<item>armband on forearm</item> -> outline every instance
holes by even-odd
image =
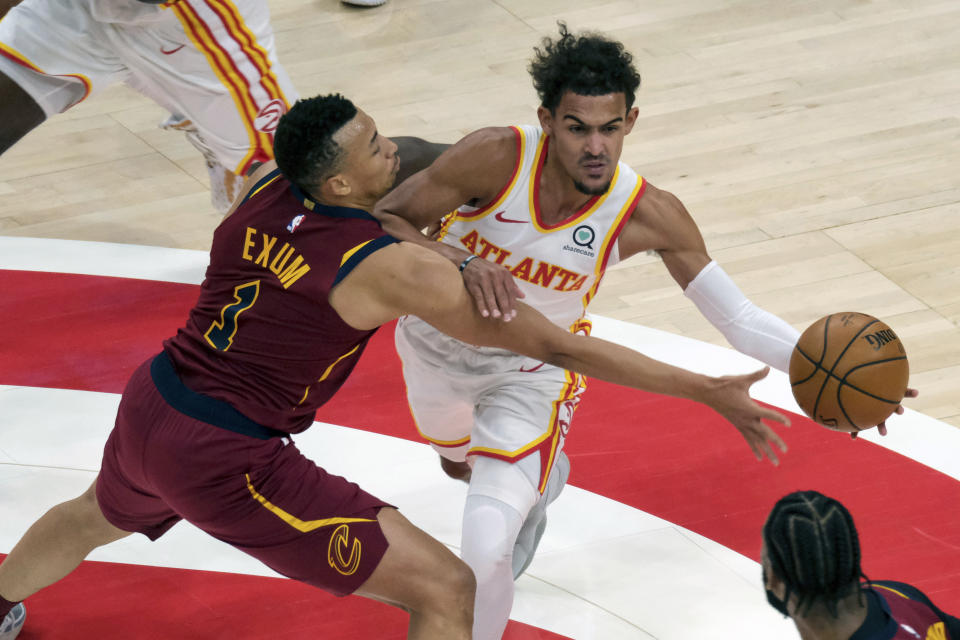
[[[797,330],[778,317],[758,307],[746,298],[734,282],[715,261],[711,261],[688,285],[684,293],[710,322],[723,334],[731,345],[739,351],[784,372],[788,371],[791,354],[800,334]]]

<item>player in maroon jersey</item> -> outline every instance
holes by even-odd
[[[403,607],[410,612],[409,638],[470,638],[475,584],[471,570],[441,544],[409,523],[396,509],[340,477],[332,476],[301,454],[288,436],[310,427],[315,410],[334,394],[349,374],[370,336],[381,324],[405,314],[417,315],[463,341],[505,348],[612,382],[701,401],[735,424],[754,446],[766,448],[779,440],[763,419],[787,423],[784,417],[751,401],[746,391],[766,373],[711,379],[652,360],[626,348],[567,333],[527,306],[508,324],[481,318],[451,263],[415,244],[396,242],[367,212],[392,185],[400,166],[395,144],[378,133],[372,119],[340,95],[302,100],[281,120],[275,140],[276,160],[255,171],[235,207],[215,232],[205,282],[185,326],[133,374],[124,392],[96,482],[80,497],[53,508],[30,528],[0,567],[0,620],[7,619],[13,638],[22,624],[23,599],[68,574],[92,549],[138,531],[155,540],[182,518],[256,558],[280,573],[340,595],[356,593]]]
[[[867,580],[861,569],[858,535],[850,514],[840,502],[815,491],[798,491],[785,496],[776,503],[763,528],[763,576],[768,602],[783,615],[792,617],[803,640],[960,640],[960,620],[940,610],[917,588],[902,582]]]

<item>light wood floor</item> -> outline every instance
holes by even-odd
[[[854,309],[882,317],[901,335],[911,359],[911,382],[922,394],[908,405],[960,427],[960,286],[960,4],[953,0],[391,0],[380,9],[352,9],[334,0],[270,0],[280,56],[303,95],[340,90],[376,118],[381,131],[451,141],[480,126],[533,122],[537,101],[525,69],[532,46],[563,18],[574,29],[597,29],[623,41],[634,54],[644,79],[639,98],[640,118],[625,147],[624,159],[653,183],[677,193],[698,220],[712,254],[756,302],[802,329],[824,314]],[[208,204],[205,170],[198,155],[181,136],[156,129],[164,112],[126,87],[115,87],[41,126],[0,160],[0,234],[85,239],[205,249],[219,217]],[[684,297],[655,257],[639,257],[610,272],[592,311],[718,343],[724,341]]]

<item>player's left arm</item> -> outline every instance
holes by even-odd
[[[800,333],[779,317],[758,307],[746,297],[724,270],[709,257],[700,231],[692,217],[677,196],[649,184],[621,234],[618,245],[621,260],[645,250],[657,250],[671,275],[683,289],[684,293],[737,350],[784,372],[788,372],[790,359]],[[917,389],[908,388],[905,395],[912,398],[918,395]],[[877,426],[881,435],[886,435],[886,424],[882,423]],[[899,405],[895,412],[902,415],[904,409]]]
[[[652,249],[658,252],[670,274],[702,313],[726,338],[734,348],[784,372],[788,371],[791,354],[800,334],[796,329],[778,317],[758,307],[748,299],[720,266],[709,257],[699,228],[680,200],[671,193],[649,184],[621,234],[618,247],[622,259],[644,250]]]
[[[398,147],[397,153],[401,159],[400,168],[396,178],[395,186],[400,184],[407,178],[431,165],[450,145],[445,143],[435,143],[416,137],[404,136],[390,138]]]

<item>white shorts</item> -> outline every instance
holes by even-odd
[[[498,349],[474,347],[443,334],[418,318],[407,316],[398,322],[395,345],[402,362],[408,402],[418,431],[443,457],[460,462],[471,456],[482,456],[507,461],[523,472],[537,492],[542,494],[554,462],[561,451],[580,397],[586,386],[583,376],[519,355]],[[479,493],[508,502],[495,486]],[[471,492],[477,492],[471,482]]]
[[[25,0],[0,20],[0,70],[25,90],[49,116],[61,112],[116,82],[127,83],[172,113],[186,117],[197,126],[201,139],[223,166],[241,175],[254,163],[272,159],[272,136],[279,118],[298,97],[288,76],[278,63],[266,0],[175,0],[160,5],[130,0]]]

